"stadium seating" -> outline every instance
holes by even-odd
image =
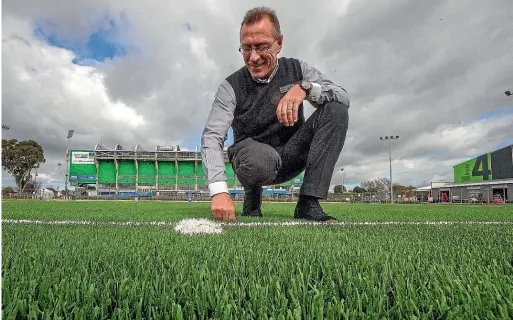
[[[101,184],[115,184],[116,182],[116,172],[115,165],[113,161],[106,160],[99,160],[98,178],[98,182]]]
[[[170,161],[161,161],[159,162],[158,163],[158,184],[161,185],[175,185],[176,181],[176,172],[175,163]]]
[[[140,186],[143,185],[148,185],[148,186],[157,184],[156,183],[156,171],[155,162],[153,161],[138,161],[138,183]]]
[[[118,160],[118,183],[129,184],[135,184],[136,180],[136,173],[135,162],[132,160]]]

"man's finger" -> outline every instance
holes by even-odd
[[[298,101],[296,101],[295,105],[294,103],[293,116],[293,123],[295,124],[297,122],[298,118],[298,111],[300,102]]]
[[[284,103],[284,99],[281,99],[279,103],[276,110],[277,115],[278,119],[281,122],[279,123],[283,123],[282,114],[281,114]]]
[[[287,126],[290,126],[292,121],[293,106],[293,102],[289,100],[287,103],[285,112],[286,116],[286,120]]]
[[[295,100],[291,100],[289,103],[289,104],[291,108],[290,111],[288,108],[287,113],[287,114],[289,126],[293,126],[295,123],[295,115],[297,112],[297,103]]]
[[[295,101],[291,101],[289,104],[289,105],[291,108],[292,109],[288,109],[287,112],[288,122],[290,126],[293,126],[295,122],[294,117],[294,115],[297,109],[297,104]]]
[[[282,123],[285,125],[287,125],[287,114],[286,116],[288,102],[287,100],[282,104],[281,111],[281,115]]]
[[[289,124],[289,120],[288,113],[292,112],[289,109],[289,107],[293,105],[292,104],[290,101],[287,101],[282,109],[282,114],[283,122],[287,127]]]
[[[233,218],[233,212],[232,214],[231,210],[227,210],[226,213],[226,221],[230,221],[233,220],[234,216]]]

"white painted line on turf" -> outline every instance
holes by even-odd
[[[328,226],[335,225],[344,226],[349,225],[356,225],[360,226],[365,225],[453,225],[457,224],[470,225],[475,224],[482,225],[493,224],[506,225],[513,224],[513,221],[339,221],[331,223],[327,222],[295,221],[293,222],[242,222],[222,223],[223,225],[230,226],[252,227],[259,226],[287,226],[310,225],[324,225]]]
[[[102,221],[74,220],[41,220],[19,219],[4,219],[1,223],[8,224],[32,224],[55,225],[112,225],[119,226],[130,225],[137,226],[144,225],[171,226],[177,223],[176,222],[154,221]]]
[[[228,227],[264,227],[279,226],[283,227],[290,226],[357,226],[392,225],[481,225],[513,225],[513,221],[339,221],[331,223],[323,222],[301,221],[262,222],[218,222],[206,219],[183,219],[185,220],[194,221],[192,220],[201,221],[204,225],[206,221]],[[3,219],[2,224],[31,224],[54,225],[102,225],[125,226],[139,226],[143,225],[166,226],[174,226],[180,223],[180,221],[171,222],[161,221],[105,221],[83,220],[42,220],[20,219]]]

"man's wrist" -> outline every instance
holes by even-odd
[[[305,97],[308,97],[311,92],[312,88],[312,82],[311,82],[307,80],[302,80],[297,83],[297,84],[304,92],[305,93]]]
[[[210,195],[212,197],[217,194],[222,193],[229,193],[228,188],[226,181],[217,181],[219,182],[214,182],[209,184],[208,186]]]

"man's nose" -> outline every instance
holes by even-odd
[[[257,61],[260,57],[260,56],[256,51],[254,48],[252,51],[251,49],[250,56],[250,60],[253,62]]]

